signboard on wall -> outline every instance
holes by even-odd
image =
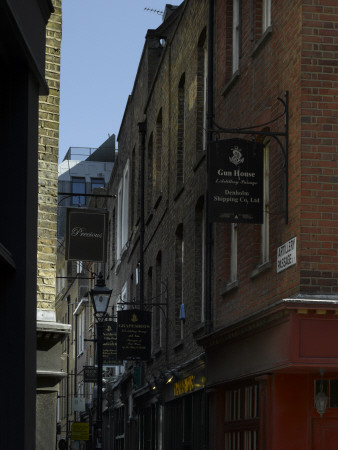
[[[118,325],[117,332],[117,358],[120,360],[133,360],[148,361],[151,356],[151,312],[134,309],[132,310],[128,310],[118,311],[117,316]]]
[[[296,258],[297,246],[297,239],[298,238],[294,237],[279,247],[277,249],[277,273],[281,272],[290,267],[296,264],[297,260]]]
[[[105,261],[106,246],[107,240],[107,211],[70,208],[67,211],[66,240],[66,254],[65,258],[68,260],[85,261]]]
[[[214,222],[247,223],[263,223],[263,153],[264,145],[256,142],[237,138],[216,141],[209,143],[208,151],[209,159],[208,187],[209,199],[209,221]]]

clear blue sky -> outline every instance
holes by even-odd
[[[162,22],[162,15],[144,9],[148,8],[163,11],[166,3],[161,0],[63,0],[63,28],[61,54],[60,125],[59,162],[61,162],[69,147],[98,147],[108,138],[108,134],[118,134],[119,129],[129,94],[131,93],[143,47],[147,30],[157,28]],[[177,5],[182,1],[170,3]]]

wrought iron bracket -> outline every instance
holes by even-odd
[[[289,92],[286,90],[284,99],[277,97],[277,99],[284,107],[284,111],[277,117],[268,122],[261,124],[239,128],[224,128],[220,126],[213,120],[213,124],[217,129],[209,130],[214,134],[245,134],[249,135],[270,137],[276,140],[282,152],[284,159],[285,190],[285,223],[288,224],[288,149],[289,141],[288,137],[289,133]],[[255,130],[258,128],[263,128],[281,119],[284,115],[285,121],[285,126],[284,131],[277,131],[277,132],[261,130]],[[284,146],[281,139],[282,137],[284,140]]]
[[[121,305],[123,310],[123,306],[137,306],[141,307],[146,310],[148,308],[152,309],[154,307],[159,307],[161,311],[162,312],[166,322],[165,325],[167,328],[168,312],[168,282],[166,279],[166,282],[162,281],[163,286],[164,284],[165,290],[159,295],[163,296],[164,294],[166,302],[147,303],[149,302],[143,303],[137,302],[131,301],[133,302],[125,302],[123,301],[117,302],[117,305]]]

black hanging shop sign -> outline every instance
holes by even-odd
[[[210,222],[253,223],[263,223],[263,153],[264,145],[256,142],[238,138],[230,139],[214,141],[210,143],[208,148],[209,156],[208,190],[209,196],[209,208],[208,212]]]
[[[83,381],[86,382],[97,382],[97,367],[93,366],[84,366],[83,375]]]
[[[107,212],[98,210],[82,209],[68,208],[67,213],[66,240],[66,260],[89,261],[105,261],[106,246],[107,238]]]
[[[148,361],[151,357],[151,312],[135,309],[130,310],[117,311],[117,320],[118,324],[117,333],[117,358],[120,360],[131,360]]]
[[[112,321],[102,322],[103,345],[102,346],[102,361],[104,366],[113,365],[121,365],[122,361],[117,359],[117,323]]]

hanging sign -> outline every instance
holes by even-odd
[[[83,397],[73,397],[72,400],[72,410],[73,412],[78,411],[76,412],[81,412],[85,411],[85,398]]]
[[[107,212],[98,210],[68,208],[67,213],[66,240],[66,260],[89,261],[105,261],[107,236]]]
[[[134,309],[132,310],[128,310],[118,311],[117,316],[118,323],[117,334],[117,358],[120,360],[135,360],[148,361],[151,356],[151,312]]]
[[[111,321],[107,322],[103,322],[103,329],[102,331],[103,335],[102,356],[103,366],[114,365],[121,365],[122,361],[117,359],[117,326],[116,322]]]
[[[83,422],[73,422],[71,426],[71,440],[89,440],[89,423]]]
[[[92,366],[84,366],[83,375],[83,381],[86,382],[97,382],[98,375],[97,368],[98,367]]]
[[[208,147],[209,157],[208,189],[209,197],[209,221],[214,222],[251,223],[263,223],[263,153],[264,145],[252,141],[236,138],[211,142]]]

